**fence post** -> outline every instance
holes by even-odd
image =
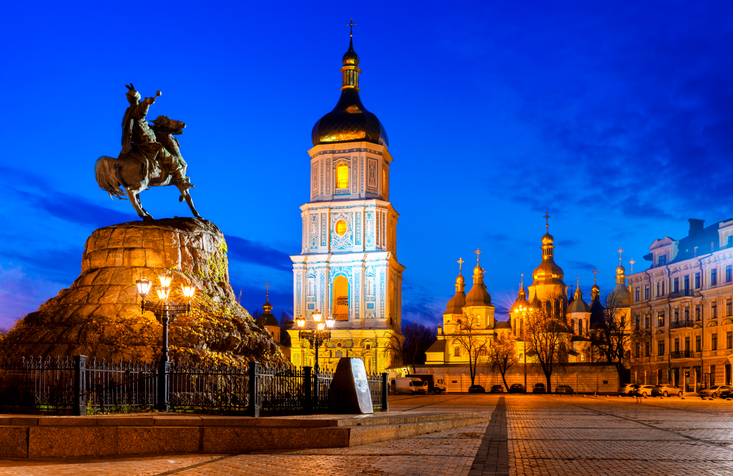
[[[257,379],[259,363],[257,362],[249,362],[249,406],[247,414],[252,417],[259,417],[260,407],[258,403],[258,394]]]
[[[382,381],[382,386],[381,390],[382,406],[381,411],[389,411],[388,399],[389,389],[388,373],[381,373]]]
[[[305,366],[307,367],[303,367],[303,374],[304,396],[305,400],[304,403],[304,407],[305,413],[312,413],[313,409],[312,388],[312,378],[311,367]]]
[[[87,356],[83,355],[73,356],[74,362],[74,395],[73,414],[77,416],[86,416],[86,410],[85,393],[86,395],[85,382],[86,362]]]

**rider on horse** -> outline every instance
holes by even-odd
[[[126,96],[130,105],[125,112],[122,124],[123,131],[122,138],[122,148],[119,158],[128,153],[142,163],[146,172],[150,161],[166,171],[172,176],[174,182],[179,181],[190,189],[190,179],[182,173],[184,165],[177,157],[170,154],[157,140],[154,132],[150,127],[146,119],[149,110],[149,106],[155,103],[155,98],[147,97],[141,103],[141,96],[131,83]],[[157,93],[156,97],[161,94]]]

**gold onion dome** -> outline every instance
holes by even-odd
[[[586,313],[590,313],[591,309],[589,305],[582,299],[583,294],[578,284],[577,288],[574,294],[574,300],[570,304],[568,308],[569,313],[581,312]]]
[[[353,40],[350,40],[350,47],[343,57],[341,97],[333,110],[322,117],[314,126],[312,132],[312,139],[313,145],[348,142],[365,141],[389,147],[388,139],[385,129],[377,117],[363,106],[359,94],[359,58],[353,48]]]
[[[491,306],[491,296],[487,291],[483,281],[483,269],[478,265],[474,268],[473,279],[473,285],[466,297],[466,306]]]

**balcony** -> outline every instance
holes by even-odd
[[[672,321],[670,324],[670,329],[686,328],[690,328],[693,327],[694,321],[689,319],[684,319],[686,320]]]
[[[693,297],[697,295],[693,289],[683,289],[678,291],[672,292],[669,294],[669,298],[672,299],[684,297]]]
[[[672,359],[693,358],[697,358],[701,357],[699,352],[695,352],[688,350],[684,350],[686,351],[681,351],[671,352],[670,356],[671,358]]]

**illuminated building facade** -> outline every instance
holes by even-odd
[[[631,305],[631,323],[638,337],[632,344],[631,361],[632,381],[651,384],[671,382],[690,392],[707,386],[733,383],[730,364],[733,357],[733,219],[724,220],[705,227],[703,220],[691,219],[688,236],[679,240],[666,237],[654,241],[649,248],[650,253],[644,257],[652,263],[649,269],[630,275]]]
[[[359,57],[353,50],[353,39],[343,58],[341,96],[335,108],[316,123],[312,132],[313,148],[308,151],[310,158],[310,201],[302,206],[302,254],[293,256],[294,316],[309,318],[314,311],[333,316],[336,322],[331,339],[321,347],[319,358],[322,368],[335,368],[340,357],[362,357],[369,372],[381,372],[393,362],[389,344],[401,341],[401,298],[403,266],[396,259],[396,230],[398,215],[389,201],[391,156],[389,152],[387,135],[380,121],[362,105],[359,95]],[[291,362],[297,366],[314,365],[314,354],[307,341],[299,341],[297,330],[291,330]]]

